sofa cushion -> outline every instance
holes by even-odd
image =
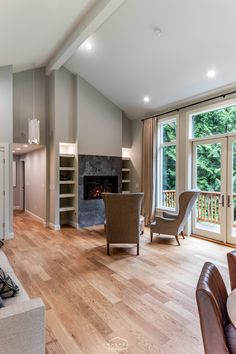
[[[4,306],[10,306],[13,304],[14,304],[29,300],[29,297],[27,293],[22,285],[15,274],[16,273],[12,273],[11,276],[12,280],[18,285],[19,289],[19,291],[17,295],[16,296],[4,299],[3,300]]]
[[[13,273],[13,270],[8,260],[8,259],[2,250],[0,250],[0,268],[2,268],[5,272],[10,274]]]
[[[12,279],[4,270],[0,268],[0,294],[2,298],[6,298],[14,296],[18,293],[19,289],[19,288],[15,282]]]
[[[228,344],[230,351],[231,354],[236,354],[236,330],[232,324],[228,324],[225,329],[225,334]]]

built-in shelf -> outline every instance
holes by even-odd
[[[75,184],[75,181],[73,180],[67,180],[63,181],[60,181],[60,184]]]
[[[131,183],[130,176],[131,169],[130,166],[130,158],[128,157],[122,157],[122,192],[123,194],[127,194],[130,193],[130,181]]]
[[[68,194],[60,194],[60,198],[71,198],[75,197],[75,194],[71,193],[66,193]]]
[[[60,154],[60,157],[65,157],[66,158],[70,157],[74,158],[74,155],[72,154]]]
[[[75,144],[60,143],[59,167],[59,205],[60,221],[60,225],[67,224],[73,225],[77,223],[77,212],[76,214],[77,206],[77,200],[76,196],[77,190],[77,172],[76,149]],[[71,153],[71,152],[75,151],[75,154]]]
[[[75,207],[73,206],[69,206],[71,207],[63,207],[59,208],[60,213],[61,212],[70,211],[75,211]]]
[[[73,167],[60,167],[59,170],[62,171],[75,171],[75,168]]]

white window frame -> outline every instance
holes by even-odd
[[[163,147],[176,145],[176,199],[178,196],[178,182],[179,176],[178,172],[179,168],[178,166],[179,156],[179,116],[177,115],[172,115],[174,116],[169,116],[164,118],[158,119],[157,126],[157,171],[156,175],[157,185],[157,195],[156,199],[157,205],[156,212],[161,211],[161,212],[166,210],[169,211],[176,211],[176,209],[174,208],[168,208],[161,205],[162,199],[162,175],[163,177],[162,170],[163,165],[162,160],[162,151]],[[176,140],[173,142],[162,142],[162,124],[164,123],[168,123],[172,122],[175,121],[176,123]]]

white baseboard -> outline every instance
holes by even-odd
[[[58,225],[56,224],[50,223],[52,222],[48,222],[47,221],[46,226],[56,231],[59,231],[61,228],[59,224]]]
[[[4,240],[10,240],[14,238],[14,234],[12,231],[10,234],[9,232],[6,236],[5,234]]]
[[[73,227],[77,229],[79,229],[79,224],[72,220],[68,220],[68,224]]]
[[[30,216],[37,221],[41,222],[43,225],[45,222],[46,221],[42,218],[38,216],[30,211],[25,209],[25,213]]]
[[[22,210],[20,206],[13,206],[13,210]]]

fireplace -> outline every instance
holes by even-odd
[[[102,199],[102,194],[103,192],[116,193],[118,192],[118,176],[84,176],[84,200],[95,199]]]

